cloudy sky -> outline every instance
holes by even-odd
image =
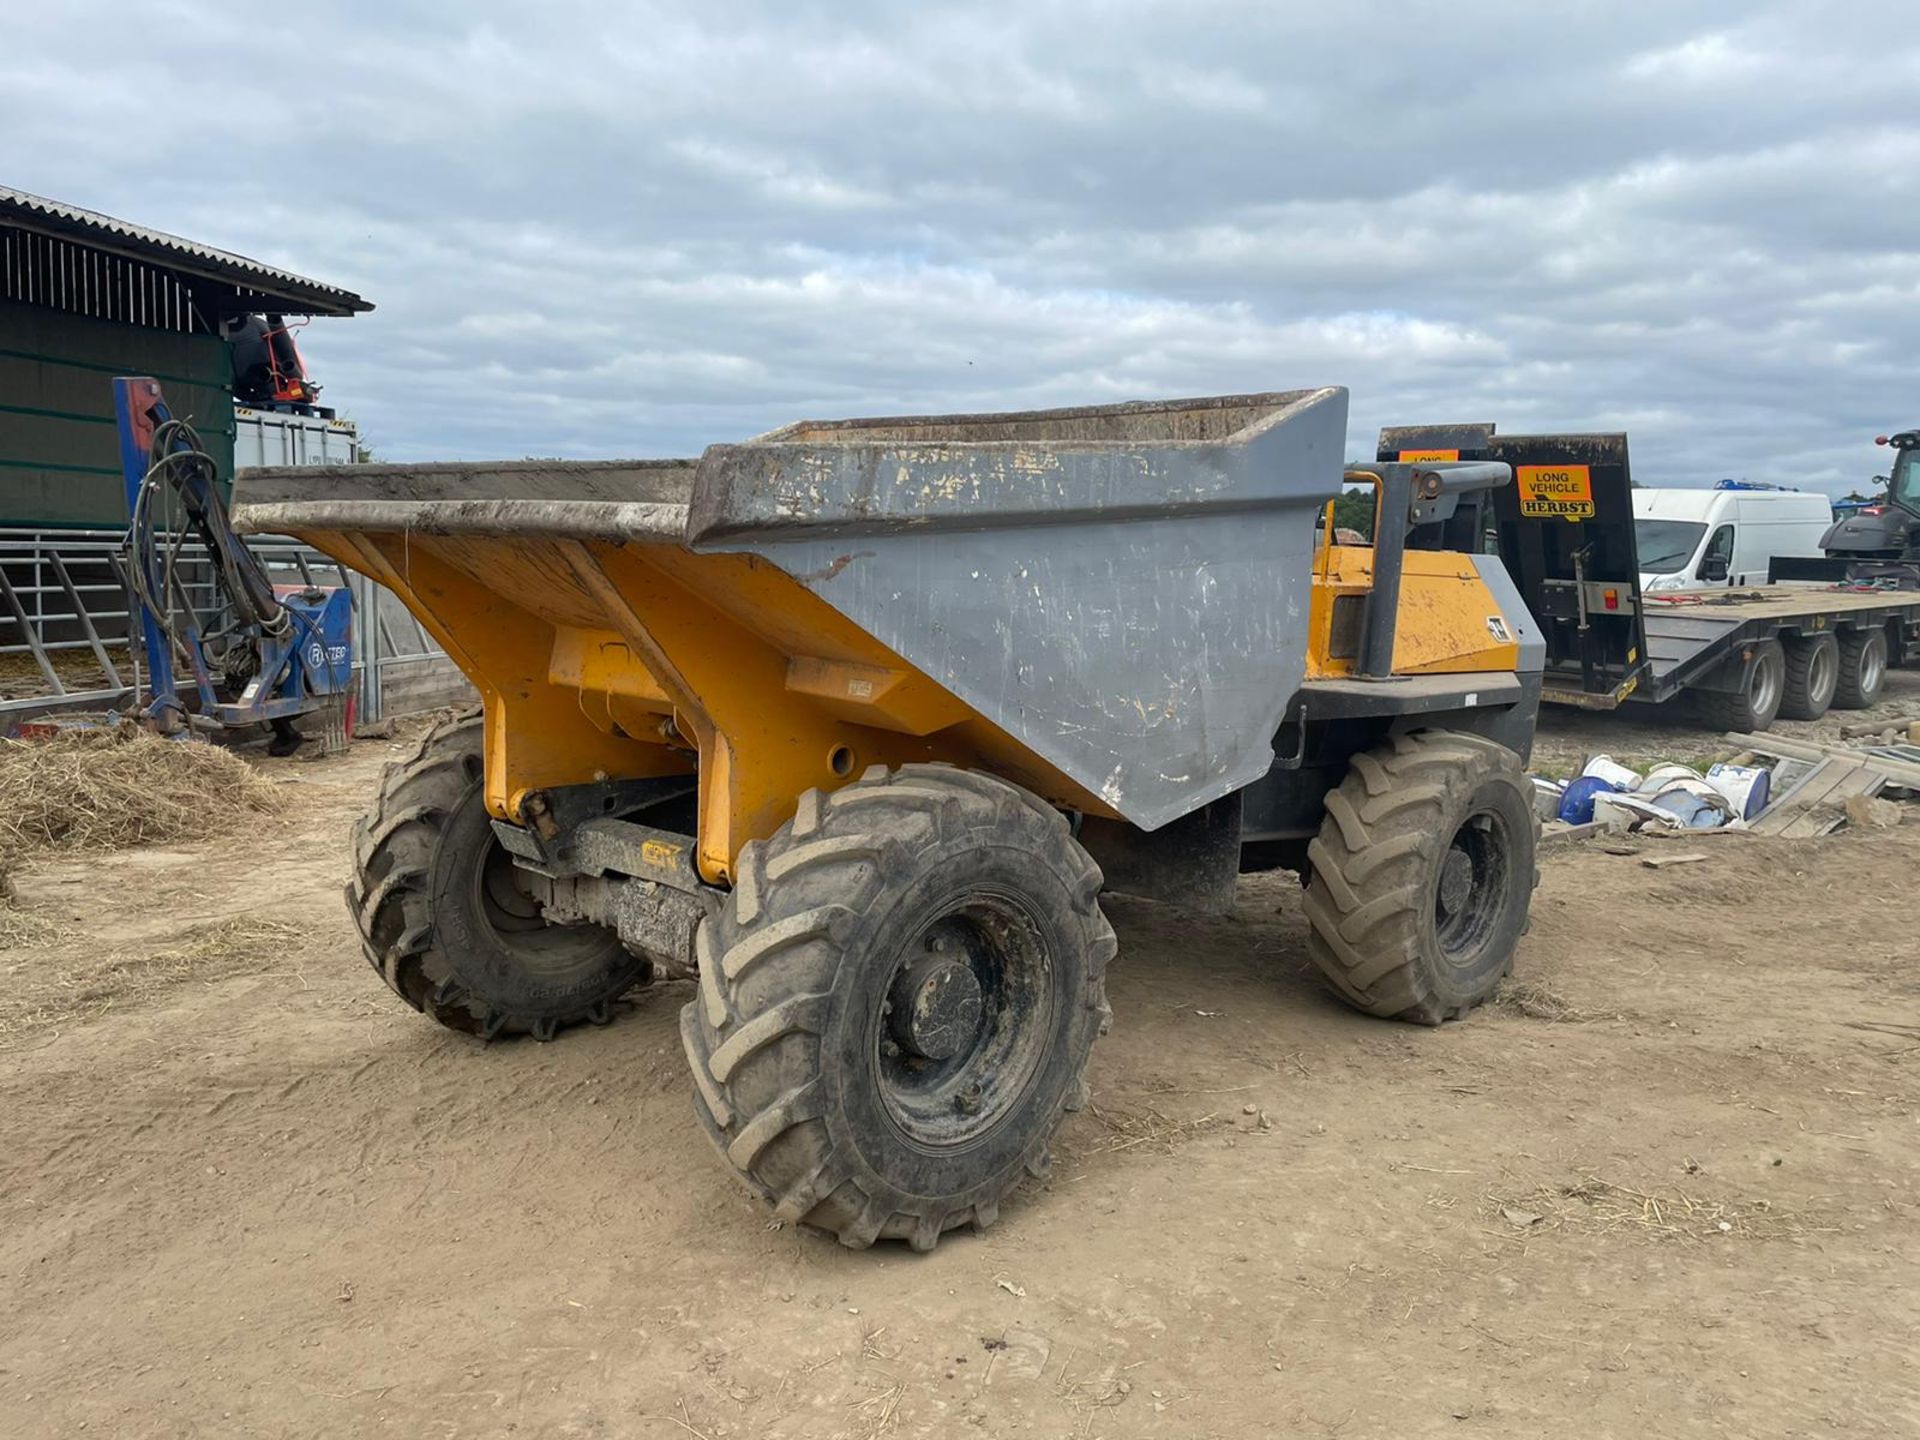
[[[1706,483],[1727,474],[1845,489],[1875,469],[1874,432],[1920,423],[1920,35],[1910,3],[1575,0],[927,4],[647,4],[602,0],[318,3],[263,9],[226,0],[68,1],[0,15],[0,181],[246,253],[358,291],[378,304],[371,316],[313,323],[302,344],[316,376],[384,457],[683,455],[796,418],[1034,406],[1331,384],[1351,387],[1354,454],[1367,454],[1380,423],[1489,418],[1504,428],[1626,428],[1642,483]]]

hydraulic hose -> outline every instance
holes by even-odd
[[[215,487],[216,469],[190,422],[172,418],[156,426],[150,450],[151,462],[136,495],[128,533],[129,575],[133,590],[163,631],[177,646],[186,643],[176,623],[171,597],[179,592],[175,579],[188,529],[202,540],[235,620],[232,630],[258,629],[276,637],[289,629],[289,612],[281,605],[262,566],[233,530]],[[161,538],[171,532],[170,544]]]

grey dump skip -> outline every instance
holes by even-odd
[[[1304,676],[1315,513],[1342,488],[1346,391],[1325,390],[1012,416],[797,425],[743,445],[713,447],[702,461],[689,536],[693,549],[751,552],[775,563],[876,638],[1144,829],[1155,829],[1265,775],[1284,709]]]
[[[749,553],[768,560],[1142,829],[1153,830],[1265,776],[1285,709],[1304,678],[1316,513],[1342,489],[1347,393],[1325,389],[1011,414],[801,423],[687,462],[383,467],[243,473],[236,491],[236,522],[245,530],[381,529],[672,541],[696,551]]]
[[[536,461],[292,467],[240,471],[235,483],[233,521],[242,534],[301,530],[350,530],[436,534],[548,535],[582,539],[680,541],[684,535],[696,460],[640,460],[605,462]]]

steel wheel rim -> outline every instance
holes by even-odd
[[[477,888],[478,911],[498,934],[523,934],[545,928],[538,903],[517,884],[511,855],[497,841],[489,846],[478,865]]]
[[[1777,701],[1781,680],[1771,656],[1763,655],[1756,660],[1753,669],[1753,676],[1750,688],[1752,709],[1757,714],[1768,714]]]
[[[1837,689],[1838,668],[1836,646],[1822,644],[1816,646],[1809,662],[1808,677],[1808,692],[1810,702],[1816,706],[1830,699]]]
[[[1870,639],[1863,647],[1860,660],[1860,690],[1869,697],[1879,688],[1885,669],[1885,662],[1880,645]]]
[[[474,863],[470,884],[471,913],[526,972],[543,980],[567,980],[596,968],[602,961],[612,937],[603,927],[590,924],[557,924],[547,921],[538,902],[517,884],[518,868],[505,848],[494,840]]]
[[[1482,957],[1496,930],[1512,885],[1512,846],[1505,819],[1492,809],[1470,814],[1454,833],[1438,868],[1433,900],[1435,934],[1442,957],[1454,968],[1470,968]]]
[[[877,1086],[885,1115],[904,1139],[928,1151],[948,1151],[980,1142],[1016,1112],[1045,1056],[1053,1019],[1056,960],[1033,913],[1011,893],[987,889],[970,893],[944,907],[922,926],[889,966],[874,1011],[871,1046]],[[964,1021],[969,984],[977,986],[979,1010],[972,1023],[931,1027],[937,1036],[956,1045],[951,1054],[927,1055],[917,1048],[927,1037],[912,1023],[924,1010],[901,1014],[903,976],[916,998],[927,992],[911,983],[929,977],[940,991],[960,993],[960,1006],[934,1011],[939,1019]],[[963,967],[972,980],[956,979],[954,967]]]

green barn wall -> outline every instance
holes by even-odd
[[[150,375],[160,381],[172,414],[191,419],[223,478],[231,476],[234,429],[231,351],[217,336],[180,334],[71,315],[52,310],[0,300],[0,526],[120,528],[128,521],[110,381],[119,375]]]

